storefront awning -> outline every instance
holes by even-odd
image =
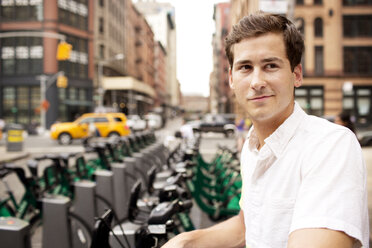
[[[103,88],[106,90],[131,90],[146,94],[147,95],[151,97],[155,97],[155,90],[150,86],[143,82],[136,79],[132,77],[103,77]]]

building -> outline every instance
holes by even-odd
[[[95,2],[94,23],[94,50],[95,74],[94,81],[95,91],[94,98],[96,106],[103,105],[107,107],[110,103],[110,107],[118,107],[115,99],[111,101],[112,96],[111,92],[105,92],[103,87],[102,80],[102,76],[122,76],[126,74],[125,68],[125,58],[126,54],[124,53],[125,31],[122,27],[125,26],[126,20],[126,5],[130,5],[130,1],[113,0],[111,1],[100,0]]]
[[[179,106],[181,99],[179,95],[180,89],[177,77],[177,67],[176,38],[175,11],[173,6],[168,3],[160,3],[153,0],[140,0],[135,3],[136,8],[143,14],[150,25],[154,33],[155,40],[159,42],[164,49],[166,54],[165,59],[165,71],[166,75],[165,80],[165,96],[161,99],[159,99],[161,112],[167,112],[166,116],[170,116],[170,113]],[[157,84],[164,84],[163,82],[157,82]],[[161,57],[158,62],[162,61]],[[158,94],[163,94],[159,92]]]
[[[166,64],[167,54],[165,49],[160,41],[156,41],[158,42],[155,42],[155,47],[154,56],[155,60],[154,63],[155,71],[154,73],[155,77],[154,79],[156,96],[154,104],[155,107],[161,107],[165,105],[166,104],[167,94],[166,84],[167,76],[167,68]]]
[[[58,120],[64,121],[73,119],[77,116],[92,109],[93,81],[94,70],[93,55],[93,0],[63,1],[50,1],[35,0],[31,1],[1,1],[0,12],[0,32],[2,37],[10,34],[10,36],[0,39],[1,66],[0,71],[0,117],[8,123],[19,123],[29,126],[36,123],[40,123],[42,110],[46,109],[46,128]],[[61,35],[66,36],[66,41],[72,45],[72,49],[70,59],[66,61],[56,61],[57,48]],[[57,88],[55,83],[56,79],[55,74],[60,71],[64,71],[68,79],[68,88]],[[40,75],[47,76],[46,102],[41,103]]]
[[[99,53],[96,61],[97,69],[96,86],[98,90],[97,100],[104,99],[98,106],[97,111],[112,110],[122,112],[126,114],[136,114],[143,115],[152,110],[156,95],[154,90],[155,84],[154,74],[155,70],[154,65],[155,60],[154,56],[155,44],[153,31],[143,16],[136,8],[130,0],[117,0],[107,1],[101,0],[96,2],[97,14],[95,17],[96,26],[95,27],[95,47]]]
[[[221,3],[215,4],[213,17],[216,26],[216,30],[213,36],[212,42],[213,46],[213,70],[210,83],[210,91],[211,100],[210,105],[212,109],[210,110],[214,113],[232,113],[234,110],[233,106],[234,98],[233,94],[229,86],[229,64],[227,58],[225,54],[225,47],[224,42],[225,38],[229,32],[230,28],[230,3],[229,2],[225,3]]]
[[[189,115],[195,114],[203,114],[208,112],[209,106],[209,101],[208,97],[206,97],[198,95],[183,95],[182,98],[182,109]]]
[[[363,126],[372,124],[372,1],[358,1],[354,0],[332,1],[311,0],[303,1],[296,0],[295,19],[305,38],[305,54],[303,59],[304,75],[304,85],[296,91],[296,99],[307,112],[318,115],[333,116],[342,111],[349,111],[355,118],[356,125]]]
[[[295,91],[296,100],[308,113],[320,116],[333,116],[343,111],[349,111],[354,118],[358,127],[368,126],[372,124],[372,4],[371,0],[331,0],[327,1],[321,0],[296,0],[295,3],[293,20],[305,37],[305,53],[302,61],[304,77],[304,85]],[[232,18],[234,24],[245,14],[240,10],[245,9],[246,13],[256,11],[260,6],[259,0],[232,0]]]

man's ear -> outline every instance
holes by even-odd
[[[301,86],[303,82],[302,66],[303,65],[299,64],[294,68],[293,75],[294,73],[294,85],[296,88]]]
[[[234,85],[232,75],[232,69],[233,68],[229,67],[229,85],[231,89],[234,89]]]

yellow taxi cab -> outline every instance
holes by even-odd
[[[93,122],[95,126],[98,131],[100,137],[114,137],[125,136],[130,134],[130,130],[126,123],[127,121],[126,116],[122,113],[86,113],[73,122],[56,123],[51,126],[51,130],[50,134],[52,139],[58,139],[59,143],[66,145],[71,143],[73,139],[78,139],[87,137],[89,134],[89,123]]]

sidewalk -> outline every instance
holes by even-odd
[[[5,163],[14,162],[14,161],[26,158],[30,156],[30,153],[25,151],[17,152],[10,152],[6,151],[6,145],[2,144],[0,144],[0,164]]]

